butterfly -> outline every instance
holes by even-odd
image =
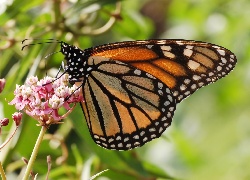
[[[90,133],[94,141],[102,147],[115,150],[129,150],[143,145],[151,140],[159,137],[171,124],[177,104],[200,88],[216,81],[225,76],[234,68],[237,61],[236,57],[232,52],[225,48],[210,43],[188,40],[176,40],[162,39],[160,40],[151,40],[129,41],[107,44],[98,46],[83,50],[62,41],[58,41],[61,45],[61,52],[64,56],[66,61],[65,72],[69,74],[69,78],[71,82],[78,84],[82,89],[84,100],[81,104]]]

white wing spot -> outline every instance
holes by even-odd
[[[136,139],[139,139],[139,135],[136,135],[132,138]]]
[[[225,56],[225,51],[220,49],[218,50],[217,50],[220,55]]]
[[[109,143],[115,140],[112,138],[111,137],[108,141]]]
[[[201,82],[197,84],[200,86],[200,87],[204,85],[204,84],[205,83]]]
[[[151,128],[150,127],[149,132],[153,132],[157,130],[155,128]]]
[[[117,136],[116,139],[117,140],[121,140],[121,136]]]
[[[170,51],[172,49],[171,46],[161,46],[161,48],[160,46],[161,50],[166,51]]]
[[[221,58],[222,63],[225,64],[227,63],[227,60],[225,58]]]
[[[167,96],[169,101],[172,102],[173,101],[172,96],[169,95]]]
[[[169,110],[169,111],[173,111],[174,109],[174,107],[170,107]]]
[[[175,58],[175,54],[172,53],[167,51],[162,51],[165,57],[171,58]]]
[[[221,47],[214,45],[211,47],[218,49]]]
[[[183,83],[180,87],[180,90],[183,91],[187,88]]]
[[[112,148],[115,148],[115,145],[113,144],[109,146]]]
[[[163,95],[163,91],[162,90],[158,90],[158,93],[159,95]]]
[[[181,99],[183,99],[183,95],[179,95],[178,97],[179,101]]]
[[[153,134],[152,133],[151,138],[156,138],[156,136],[157,135]]]
[[[152,45],[146,45],[147,48],[150,49],[154,46]]]
[[[155,79],[155,77],[148,73],[145,74],[150,78]]]
[[[164,127],[167,127],[169,124],[168,123],[164,123]]]
[[[103,146],[107,147],[107,144],[106,143],[102,143]]]
[[[159,129],[159,133],[160,133],[164,130],[163,129],[161,126]]]
[[[180,93],[177,91],[176,91],[172,94],[175,96],[176,96]]]
[[[87,70],[87,71],[91,71],[92,69],[92,67],[88,67]],[[82,69],[82,68],[81,67],[81,69]]]
[[[197,87],[196,83],[195,85],[194,83],[191,87],[191,89],[195,90]]]
[[[161,82],[158,82],[158,88],[162,89],[163,85]]]
[[[134,144],[135,146],[139,146],[141,144],[139,142],[135,142]]]
[[[193,80],[195,80],[196,81],[201,79],[201,77],[197,75],[193,75]]]
[[[190,83],[192,81],[189,79],[185,79],[184,82],[186,85]]]
[[[220,67],[219,65],[217,68],[217,71],[221,71],[222,69],[221,65]]]
[[[145,133],[145,131],[141,131],[140,134],[142,137]]]
[[[131,144],[127,144],[126,147],[129,148],[131,147]]]
[[[103,141],[106,141],[106,138],[101,137],[99,138]]]
[[[170,93],[170,89],[168,88],[166,88],[166,93]]]
[[[167,106],[171,103],[169,101],[165,101],[164,104],[164,106]]]
[[[161,120],[162,121],[166,121],[168,119],[164,116]]]
[[[192,56],[193,52],[193,50],[189,49],[185,49],[183,53],[185,56],[190,57]]]
[[[118,147],[123,147],[123,145],[124,144],[120,143],[119,142]]]
[[[211,72],[208,74],[210,77],[214,75],[214,74],[215,73]]]
[[[141,70],[136,69],[134,72],[134,74],[139,75],[141,75]]]
[[[211,81],[211,78],[206,78],[206,81],[209,82]]]

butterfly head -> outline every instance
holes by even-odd
[[[67,44],[68,43],[62,42],[61,43],[61,51],[64,56],[66,61],[66,65],[64,68],[65,71],[69,74],[69,78],[71,82],[74,82],[81,81],[82,77],[84,77],[86,67],[85,69],[85,65],[84,60],[85,59],[84,55],[84,51],[83,51],[75,46]]]

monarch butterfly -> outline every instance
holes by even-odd
[[[66,64],[64,68],[65,72],[69,74],[69,80],[81,86],[85,102],[80,103],[82,108],[92,137],[97,144],[107,149],[122,150],[128,150],[136,147],[141,146],[155,138],[159,137],[171,123],[177,104],[203,86],[210,84],[227,75],[234,67],[237,60],[235,55],[230,51],[225,48],[212,44],[203,42],[187,40],[166,40],[153,40],[129,41],[107,44],[83,50],[61,41],[57,41],[61,44],[61,53],[65,56]]]

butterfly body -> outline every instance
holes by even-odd
[[[85,101],[81,103],[90,132],[95,142],[99,145],[108,149],[125,150],[131,149],[142,145],[160,136],[171,123],[176,104],[178,103],[201,87],[216,81],[226,75],[232,70],[236,63],[236,59],[235,55],[225,48],[215,45],[202,42],[183,40],[149,40],[145,41],[132,41],[108,44],[82,50],[61,41],[61,52],[64,54],[66,61],[65,71],[69,74],[70,81],[80,83]]]

